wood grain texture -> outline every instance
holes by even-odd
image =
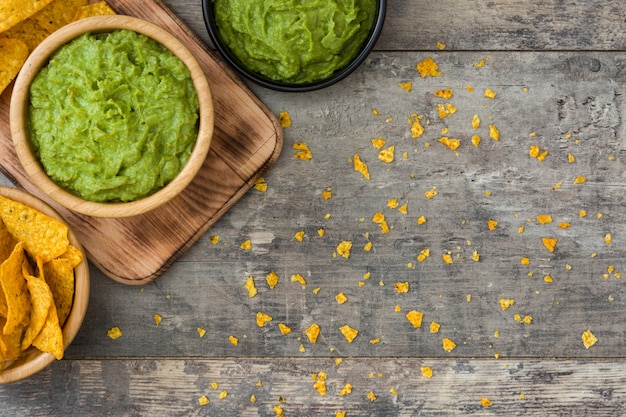
[[[188,28],[159,1],[139,3],[130,1],[114,0],[108,3],[119,13],[140,17],[167,29],[178,37],[192,52],[205,72],[211,88],[214,103],[216,124],[210,151],[199,173],[181,195],[173,201],[157,208],[147,214],[123,219],[97,218],[81,215],[63,208],[42,194],[26,176],[15,154],[9,131],[8,106],[11,90],[5,92],[0,103],[0,117],[2,121],[0,132],[0,165],[2,170],[20,186],[45,200],[58,210],[75,229],[92,262],[110,278],[127,284],[139,285],[157,278],[254,184],[255,180],[272,164],[280,152],[282,144],[282,133],[276,119],[248,89],[220,64]]]
[[[624,365],[605,361],[457,360],[443,362],[426,359],[345,359],[339,366],[331,359],[315,359],[281,358],[277,359],[207,360],[162,359],[62,361],[31,379],[3,388],[0,395],[5,415],[63,415],[68,417],[88,415],[131,416],[163,415],[172,416],[245,416],[276,417],[275,406],[281,406],[284,416],[333,416],[340,410],[347,416],[383,416],[387,417],[473,415],[578,416],[582,415],[609,416],[621,415],[626,404]],[[321,395],[313,386],[320,372],[326,372],[326,395]],[[431,367],[433,378],[425,378],[421,373],[421,367]],[[339,395],[347,383],[352,384],[352,393]],[[197,404],[201,396],[206,396],[210,403],[203,406]],[[492,406],[482,406],[481,399],[489,400]],[[368,398],[369,392],[376,396],[374,402]]]

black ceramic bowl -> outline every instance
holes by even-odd
[[[309,83],[301,83],[299,84],[276,81],[256,72],[249,70],[225,44],[220,37],[213,10],[213,0],[202,0],[202,4],[204,20],[210,37],[215,46],[226,61],[232,65],[241,75],[265,87],[280,91],[295,92],[301,92],[317,90],[327,87],[338,82],[346,77],[351,73],[362,63],[373,48],[379,36],[383,26],[385,18],[387,0],[372,0],[376,2],[376,15],[370,32],[357,55],[345,66],[336,71],[328,77],[320,80]]]

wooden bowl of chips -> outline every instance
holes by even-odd
[[[204,72],[192,54],[176,37],[153,23],[129,16],[107,15],[84,18],[59,29],[41,43],[28,58],[16,80],[11,99],[10,112],[11,133],[17,155],[30,180],[52,199],[73,211],[94,217],[126,217],[139,215],[154,209],[176,197],[193,179],[206,160],[213,134],[214,116],[211,92]],[[70,66],[81,61],[81,66],[66,75],[38,85],[55,86],[58,80],[70,80],[71,85],[58,93],[38,94],[32,91],[40,72],[52,73],[51,67],[60,61],[61,49],[85,36],[102,44],[102,39],[123,31],[141,36],[159,44],[176,60],[181,72],[162,74],[163,62],[159,56],[157,63],[146,58],[143,70],[150,83],[132,78],[139,72],[134,68],[126,72],[126,61],[134,65],[137,56],[143,59],[142,52],[127,52],[128,57],[121,65],[119,72],[99,68],[107,62],[118,62],[117,56],[99,55],[97,71],[92,59],[81,60],[73,55],[66,55]],[[186,83],[182,90],[189,94],[181,98],[176,95],[182,88],[176,84],[165,93],[161,91],[166,81],[176,83],[183,72]],[[37,133],[37,123],[32,109],[42,112],[48,108],[53,109],[39,119],[45,121],[47,131]],[[192,117],[185,118],[172,109],[194,107]],[[81,85],[84,67],[96,77],[104,76],[106,80],[90,78]],[[160,95],[158,102],[147,94],[135,99],[136,89]],[[126,83],[105,91],[103,85],[114,82]],[[87,95],[96,96],[86,107],[81,107]],[[120,119],[141,118],[120,127]],[[148,187],[144,194],[134,191],[141,183]],[[43,98],[50,101],[38,107],[37,102]],[[91,86],[101,88],[96,94],[91,92]],[[40,146],[46,139],[48,149]],[[177,141],[182,136],[184,147]],[[136,45],[147,43],[137,39]],[[117,49],[111,46],[107,53]],[[121,87],[133,91],[127,93]],[[77,184],[84,188],[72,188]],[[132,148],[124,147],[131,143]]]
[[[9,383],[26,378],[42,370],[55,361],[62,358],[65,350],[74,339],[80,328],[87,309],[90,283],[88,264],[81,245],[72,231],[57,212],[39,199],[25,192],[12,188],[0,186],[0,384]]]

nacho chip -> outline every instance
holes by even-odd
[[[51,353],[58,360],[62,359],[64,352],[63,336],[57,314],[57,310],[54,303],[50,303],[45,322],[41,330],[31,344],[43,352]]]
[[[23,326],[20,325],[12,332],[6,335],[0,332],[0,356],[5,359],[12,360],[17,360],[20,355],[20,341],[22,334],[23,330]],[[6,320],[0,316],[0,327],[6,326]]]
[[[53,297],[49,287],[44,280],[33,276],[24,270],[24,276],[27,282],[27,287],[30,294],[31,307],[30,323],[25,330],[21,345],[21,350],[25,350],[29,347],[45,325],[51,303],[53,303]]]
[[[59,324],[62,326],[67,318],[71,309],[73,301],[75,282],[74,270],[69,260],[63,258],[59,258],[46,263],[43,266],[45,280],[51,291],[57,311]]]
[[[26,205],[0,196],[0,215],[10,233],[18,240],[23,242],[25,250],[35,259],[40,258],[44,263],[63,255],[68,249],[69,241],[67,235],[68,230],[67,226],[56,220]]]
[[[22,242],[18,242],[9,258],[0,265],[0,284],[6,297],[7,311],[6,322],[3,328],[3,332],[6,336],[12,333],[21,326],[28,324],[30,319],[30,300],[26,286],[26,281],[22,272],[23,264],[26,260]]]
[[[19,72],[29,53],[28,46],[22,41],[18,39],[8,38],[0,38],[0,94],[12,82]],[[0,4],[0,10],[2,7]]]
[[[114,10],[111,9],[105,1],[101,1],[101,2],[90,4],[84,6],[80,6],[77,10],[75,14],[73,19],[74,21],[88,17],[94,16],[105,15],[111,15],[116,14]]]
[[[18,39],[24,42],[28,47],[29,52],[32,52],[50,33],[40,26],[33,20],[29,18],[19,23],[11,28],[7,31],[2,33],[2,38],[9,38]]]
[[[0,264],[9,257],[13,250],[17,242],[9,232],[4,223],[0,218]]]
[[[53,0],[51,3],[31,17],[32,19],[43,28],[52,33],[62,27],[73,21],[78,8],[89,4],[89,0]]]
[[[83,259],[83,254],[79,249],[74,246],[70,244],[69,243],[67,250],[60,258],[63,258],[69,260],[70,264],[71,264],[72,268],[76,268],[80,263]]]
[[[0,3],[0,33],[8,29],[31,16],[48,5],[53,0],[3,0]]]

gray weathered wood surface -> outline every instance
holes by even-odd
[[[279,405],[286,416],[333,416],[343,410],[346,416],[525,415],[623,415],[626,404],[626,337],[624,332],[626,231],[624,208],[626,9],[622,1],[424,1],[391,1],[385,28],[375,51],[353,76],[326,90],[302,94],[278,93],[250,84],[251,88],[273,112],[289,111],[293,125],[286,129],[283,154],[266,176],[268,192],[250,191],[163,276],[141,288],[119,285],[92,268],[92,295],[84,326],[63,360],[28,380],[0,388],[1,415],[148,415],[275,416]],[[208,44],[198,0],[165,0],[166,4]],[[370,140],[380,137],[395,148],[395,159],[390,165],[379,160]],[[421,79],[414,66],[428,56],[438,63],[442,76]],[[309,162],[294,158],[293,144],[306,141],[314,156]],[[366,180],[351,167],[356,153],[369,165],[371,180]],[[438,142],[445,127],[448,137],[461,139],[462,146],[455,153]],[[420,114],[425,134],[412,139],[408,118]],[[422,328],[414,329],[404,316],[410,309],[424,312]],[[313,373],[326,372],[327,395],[315,391]],[[459,111],[439,120],[437,103],[451,102]],[[391,229],[387,235],[371,219],[376,212],[384,213]],[[350,257],[333,256],[339,242],[354,242]],[[316,344],[310,343],[304,331],[314,322],[322,329]],[[360,332],[349,344],[338,329],[346,323]],[[580,336],[588,329],[598,337],[598,343],[586,350]],[[254,278],[259,293],[251,299],[243,286],[249,276]],[[557,250],[549,253],[540,241],[544,237],[558,237]],[[529,156],[531,145],[550,152],[543,162]],[[268,288],[264,277],[273,270],[281,279],[274,289]],[[408,207],[407,215],[386,206],[392,197]],[[107,329],[119,325],[124,335],[115,341],[107,338]],[[255,323],[257,311],[274,317],[261,329]],[[433,96],[436,90],[453,89],[449,101]],[[488,137],[490,123],[500,130],[499,142]],[[451,353],[442,349],[443,337],[458,345]],[[499,299],[515,299],[515,305],[503,312]],[[535,216],[550,214],[554,222],[540,225]],[[532,324],[517,323],[513,315],[532,316]],[[409,282],[408,293],[395,292],[397,282]],[[354,385],[351,395],[338,395],[346,382]],[[432,255],[422,263],[415,258],[427,247]],[[305,287],[289,279],[299,273],[308,281]],[[397,83],[413,80],[412,90],[406,93]],[[283,337],[277,323],[287,324],[293,332]],[[476,113],[482,124],[475,132],[470,121]],[[349,300],[340,306],[334,298],[341,291]],[[440,194],[430,200],[423,194],[435,187]],[[494,100],[482,96],[487,87],[497,93]],[[239,249],[247,238],[253,243],[250,252]],[[424,366],[433,368],[432,379],[421,375]],[[476,133],[483,139],[477,148],[469,140]],[[442,325],[437,334],[428,329],[432,321]],[[211,401],[203,407],[197,404],[203,394]],[[452,255],[453,264],[444,264],[443,253]],[[498,221],[495,231],[488,230],[487,221]],[[325,201],[321,193],[330,189],[333,196]],[[480,398],[488,398],[493,405],[484,408]],[[229,335],[239,339],[237,347],[229,342]],[[304,230],[302,243],[293,236]],[[164,317],[156,326],[154,313]],[[573,184],[582,175],[587,182]],[[208,238],[219,235],[217,245]],[[362,248],[372,241],[371,252]]]

